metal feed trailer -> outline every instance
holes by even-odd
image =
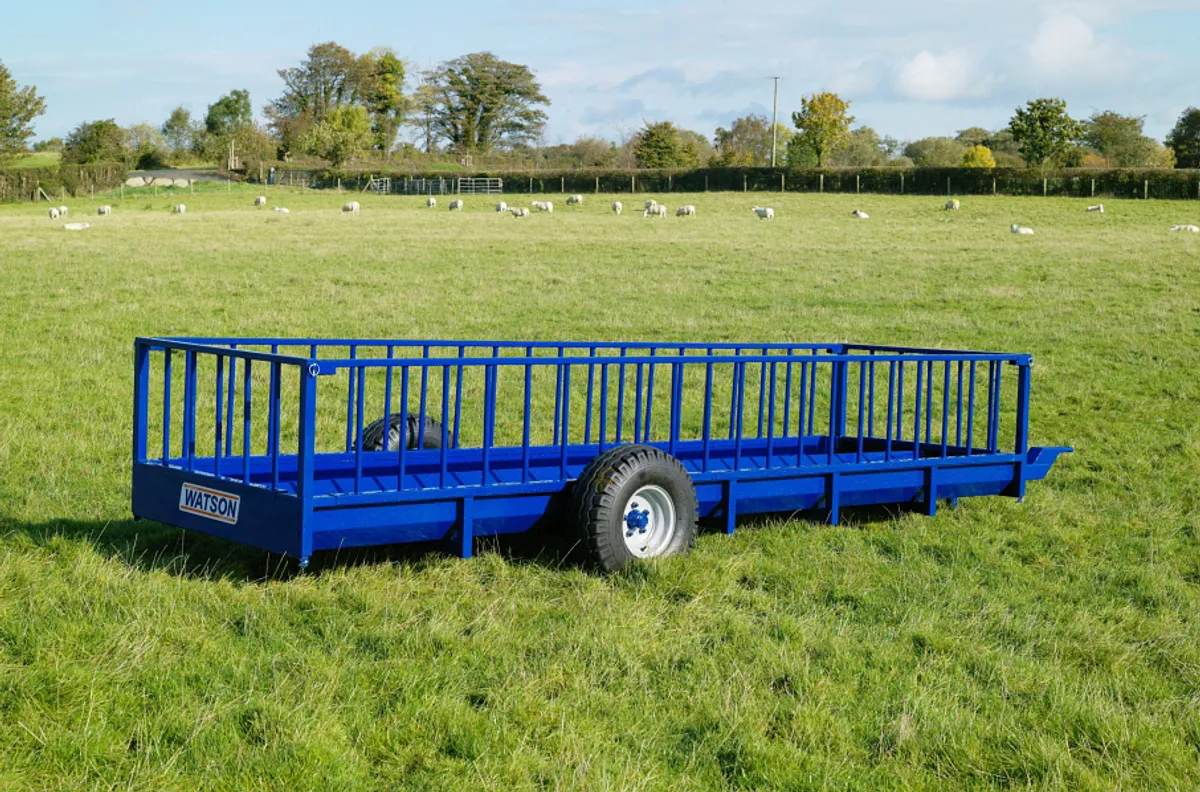
[[[470,557],[474,537],[524,532],[543,521],[577,532],[599,567],[613,571],[634,560],[683,552],[693,543],[698,519],[719,519],[732,534],[738,514],[814,511],[836,524],[843,506],[911,503],[932,516],[938,501],[985,495],[1024,496],[1027,481],[1043,479],[1065,448],[1029,446],[1031,356],[842,344],[670,344],[212,338],[140,338],[135,341],[132,511],[136,515],[309,561],[314,552],[347,547],[451,539],[462,557]]]

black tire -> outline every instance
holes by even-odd
[[[674,531],[653,558],[687,553],[694,544],[697,531],[698,507],[694,486],[689,474],[677,459],[653,447],[638,445],[627,445],[614,448],[596,457],[585,469],[573,487],[571,515],[594,564],[606,573],[619,571],[638,559],[626,544],[626,515],[622,512],[635,494],[649,486],[660,488],[669,497],[675,513]]]
[[[392,414],[386,420],[381,418],[365,427],[363,434],[363,448],[367,451],[399,451],[401,439],[401,414]],[[426,416],[423,449],[441,449],[442,425],[437,419]],[[420,423],[419,416],[409,414],[407,418],[407,425],[403,433],[406,450],[416,450],[421,439],[419,431]],[[387,443],[384,447],[385,427]],[[450,446],[453,447],[453,439],[450,437]]]

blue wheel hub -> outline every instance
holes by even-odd
[[[625,515],[625,522],[627,529],[627,536],[633,536],[635,532],[640,533],[645,533],[650,523],[650,511],[645,509],[640,509],[638,503],[633,503],[631,510]]]

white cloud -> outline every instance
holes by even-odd
[[[1042,77],[1066,76],[1085,72],[1104,65],[1109,53],[1106,46],[1097,42],[1094,28],[1080,17],[1067,13],[1052,13],[1042,20],[1033,39],[1028,48],[1030,62]]]
[[[921,101],[942,102],[978,95],[981,87],[975,82],[973,65],[964,54],[954,52],[939,56],[927,50],[900,65],[896,75],[895,86],[898,93],[905,97]]]

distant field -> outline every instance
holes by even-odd
[[[57,152],[40,152],[21,156],[8,165],[9,167],[22,168],[51,168],[56,167],[60,164],[62,155]]]
[[[632,196],[621,219],[609,212],[610,196],[587,196],[584,207],[518,220],[492,212],[493,197],[468,197],[464,214],[423,208],[424,198],[364,196],[358,218],[336,212],[348,195],[270,190],[267,204],[292,209],[286,217],[248,205],[261,188],[219,185],[194,192],[143,191],[68,203],[93,228],[68,234],[37,205],[0,206],[0,339],[0,789],[261,790],[634,790],[1195,789],[1200,761],[1200,235],[1167,233],[1172,223],[1200,223],[1200,202],[1111,202],[1102,216],[1071,199],[970,198],[953,214],[937,198],[738,194],[666,195],[667,205],[696,204],[698,218],[643,221]],[[973,499],[931,518],[847,510],[842,527],[778,518],[745,525],[735,536],[703,535],[694,554],[606,579],[519,546],[485,547],[469,562],[428,551],[392,550],[319,557],[308,575],[263,553],[128,518],[131,340],[139,333],[707,341],[850,341],[1028,352],[1034,354],[1032,442],[1076,447],[1025,500]],[[774,224],[753,217],[755,203],[776,208]],[[1033,226],[1036,237],[1011,236],[1011,222]],[[112,218],[93,217],[99,202],[114,204]]]

